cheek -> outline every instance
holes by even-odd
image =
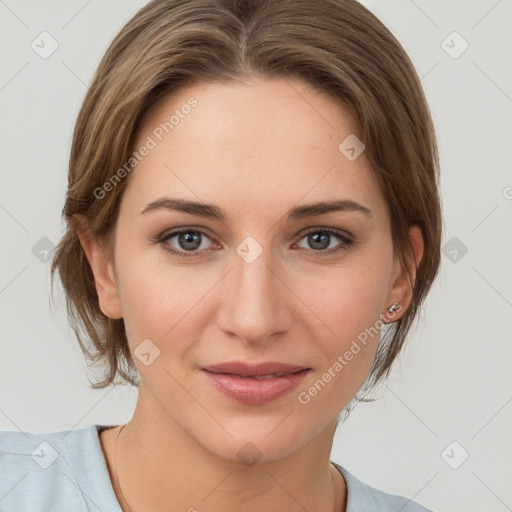
[[[356,336],[367,327],[374,324],[384,310],[386,298],[389,290],[390,264],[384,264],[374,258],[367,258],[366,261],[360,258],[357,264],[341,266],[329,269],[325,276],[313,275],[305,279],[301,279],[300,292],[300,297],[307,297],[307,303],[324,326],[325,333],[329,339],[338,339],[339,343],[351,339]]]
[[[154,250],[148,251],[146,247],[145,252],[132,251],[129,257],[118,257],[119,278],[122,284],[119,291],[124,320],[132,353],[143,340],[149,339],[157,346],[161,353],[161,362],[166,359],[179,359],[186,351],[185,340],[190,339],[190,329],[200,329],[200,316],[207,301],[208,292],[215,284],[217,277],[213,275],[211,269],[201,273],[194,267],[186,268],[172,265],[163,255]]]
[[[325,399],[338,405],[348,403],[363,383],[374,360],[380,337],[380,330],[383,324],[381,316],[384,312],[388,290],[392,257],[384,258],[368,257],[365,262],[360,258],[357,264],[330,269],[330,279],[318,279],[318,275],[302,281],[300,295],[308,298],[307,303],[315,315],[309,325],[313,332],[313,336],[324,356],[320,370],[322,380],[332,392],[324,394]]]

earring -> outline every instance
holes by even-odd
[[[397,302],[388,308],[387,313],[394,313],[401,310],[402,308],[402,302]]]

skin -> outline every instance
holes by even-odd
[[[355,122],[343,105],[298,80],[258,78],[243,82],[196,84],[164,98],[144,121],[134,147],[141,147],[155,128],[193,95],[199,104],[135,167],[122,198],[112,254],[83,230],[80,239],[93,270],[102,311],[111,318],[124,317],[132,353],[148,337],[161,353],[148,367],[134,355],[133,360],[142,378],[134,415],[122,431],[117,448],[117,466],[123,497],[114,478],[114,444],[119,428],[105,431],[99,436],[117,496],[124,510],[165,511],[207,510],[212,512],[238,509],[243,502],[245,511],[284,509],[294,511],[346,510],[346,483],[329,462],[337,416],[363,384],[376,354],[378,336],[369,339],[368,344],[305,406],[296,397],[319,379],[365,328],[373,326],[392,304],[401,300],[404,308],[392,318],[397,320],[411,301],[411,287],[393,250],[388,206],[364,154],[351,163],[337,148],[350,133],[360,136]],[[299,388],[265,405],[243,405],[221,394],[211,384],[199,367],[232,360],[252,362],[279,361],[313,368]],[[225,221],[162,209],[140,214],[147,204],[165,195],[214,204],[226,211]],[[371,210],[371,216],[358,211],[334,212],[287,222],[285,215],[293,206],[347,198]],[[180,258],[165,251],[164,246],[186,253],[177,235],[160,244],[152,238],[176,228],[191,226],[204,232],[196,257]],[[351,235],[354,241],[350,246],[332,235],[321,249],[303,231],[328,227]],[[249,264],[235,250],[248,235],[260,244],[262,253]],[[258,462],[249,468],[238,459],[237,452],[249,442],[262,454]],[[418,263],[424,248],[420,229],[415,227],[409,232]],[[343,250],[327,255],[328,250],[339,247]]]

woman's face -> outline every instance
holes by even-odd
[[[240,459],[240,449],[253,450],[262,462],[286,457],[333,427],[338,414],[355,395],[368,374],[376,352],[383,313],[396,301],[406,301],[403,271],[393,253],[388,207],[364,155],[354,135],[362,138],[347,110],[299,81],[263,79],[249,83],[199,84],[165,98],[142,124],[134,149],[146,146],[123,195],[115,233],[115,250],[102,275],[97,259],[95,271],[102,308],[110,317],[124,317],[134,361],[142,379],[139,398],[209,451],[231,460]],[[215,377],[203,368],[226,362],[280,362],[306,369],[292,378],[278,376],[268,380],[245,377]],[[337,209],[311,205],[338,202]],[[177,201],[198,204],[175,209]],[[234,392],[222,391],[222,383]]]

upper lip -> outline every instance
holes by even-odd
[[[250,364],[238,361],[232,361],[203,367],[204,370],[214,373],[233,374],[239,375],[245,377],[262,376],[280,373],[285,374],[290,374],[310,368],[298,365],[294,365],[278,362],[265,362],[257,364]]]

